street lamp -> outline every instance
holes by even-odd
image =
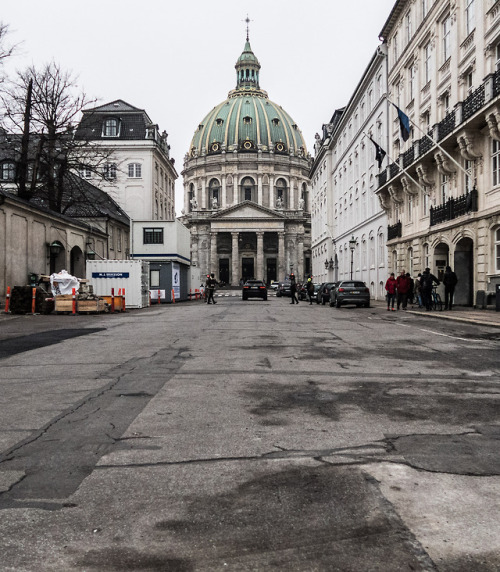
[[[329,268],[329,264],[328,259],[326,259],[324,265],[325,265],[325,269],[328,269]]]
[[[329,263],[329,269],[333,269],[334,267],[334,261],[332,257],[331,256]]]
[[[352,237],[350,241],[349,242],[349,246],[351,253],[351,265],[350,278],[352,281],[353,277],[353,259],[354,251],[356,247],[357,243],[356,240],[352,234]]]

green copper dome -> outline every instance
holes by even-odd
[[[236,151],[273,153],[289,155],[307,156],[306,146],[299,128],[290,116],[278,105],[269,100],[267,93],[259,87],[259,76],[260,64],[253,52],[247,37],[243,52],[236,62],[237,88],[229,92],[228,98],[209,112],[199,125],[192,139],[189,153],[191,157]]]

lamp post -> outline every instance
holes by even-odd
[[[353,259],[354,251],[356,247],[357,243],[356,240],[352,234],[352,238],[349,242],[349,246],[351,253],[351,263],[350,278],[352,281],[353,277]]]
[[[326,259],[324,265],[326,270],[327,269],[329,268],[329,264],[328,259]]]

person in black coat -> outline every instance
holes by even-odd
[[[421,291],[422,301],[426,308],[426,310],[431,310],[432,304],[432,289],[434,284],[439,285],[440,283],[438,279],[430,272],[430,268],[426,268],[422,274],[420,279],[421,287]]]
[[[443,278],[443,284],[445,288],[445,310],[452,310],[453,300],[454,293],[456,284],[457,284],[458,280],[456,273],[452,271],[451,267],[447,265]]]

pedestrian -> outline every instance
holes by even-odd
[[[418,303],[418,307],[421,308],[423,307],[421,292],[421,278],[422,274],[418,273],[417,277],[414,281],[414,294],[416,303]]]
[[[309,276],[307,281],[306,288],[307,293],[309,298],[310,304],[311,306],[314,293],[314,284],[313,284],[311,276]]]
[[[431,310],[432,306],[432,291],[434,284],[439,285],[440,283],[438,279],[430,272],[430,268],[427,267],[422,274],[421,279],[421,293],[423,305],[425,305],[427,311]]]
[[[415,298],[414,287],[414,281],[409,272],[406,275],[409,280],[410,283],[410,287],[408,295],[408,303],[412,304],[412,309],[414,302]]]
[[[458,281],[456,273],[452,271],[451,266],[446,266],[445,272],[443,278],[443,284],[445,288],[445,310],[452,310],[453,300],[454,295],[455,287]]]
[[[207,275],[206,287],[207,295],[207,304],[210,304],[211,300],[214,304],[218,303],[214,300],[214,297],[215,287],[217,283],[215,279],[214,273]]]
[[[385,289],[387,292],[387,311],[391,310],[395,311],[394,305],[395,301],[396,293],[396,288],[397,284],[394,273],[391,273],[385,285]]]
[[[297,296],[297,283],[294,274],[290,274],[290,289],[291,297],[292,299],[291,304],[297,303],[298,304],[299,302]]]
[[[407,306],[408,294],[410,290],[410,281],[409,276],[403,269],[400,274],[396,280],[397,298],[397,310],[399,311],[401,306],[404,311],[407,311]]]
[[[205,299],[205,287],[203,283],[201,283],[200,288],[200,297],[201,299]]]

